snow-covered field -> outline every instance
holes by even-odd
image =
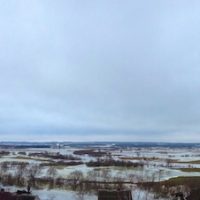
[[[28,149],[21,148],[1,149],[1,152],[9,152],[6,154],[1,154],[0,161],[1,164],[5,162],[22,162],[29,163],[29,165],[40,165],[46,163],[46,165],[42,167],[40,174],[36,175],[39,177],[48,177],[48,164],[54,162],[70,162],[71,160],[53,158],[44,156],[45,154],[52,155],[70,155],[77,158],[82,162],[80,165],[72,166],[66,166],[54,165],[55,169],[54,178],[58,178],[58,177],[67,179],[73,171],[81,171],[84,177],[87,177],[93,171],[99,172],[95,178],[96,181],[102,181],[101,171],[105,170],[109,171],[109,179],[113,180],[117,177],[124,181],[131,181],[135,183],[143,181],[160,181],[169,179],[173,177],[186,176],[200,176],[200,172],[193,170],[195,168],[200,169],[200,147],[188,148],[153,147],[131,147],[115,148],[111,145],[104,145],[106,146],[80,147],[64,146],[57,148],[26,148]],[[98,198],[94,193],[90,194],[79,195],[73,191],[58,189],[55,188],[50,190],[44,188],[42,189],[33,189],[33,193],[37,194],[42,200],[81,199],[94,200]],[[141,163],[144,167],[118,167],[114,166],[98,167],[88,167],[86,162],[99,160],[99,158],[92,155],[85,154],[83,155],[74,155],[74,151],[83,150],[87,150],[92,149],[96,152],[107,152],[100,159],[109,159],[118,160],[126,162]],[[154,194],[135,188],[133,189],[133,200],[153,199]],[[15,173],[15,168],[6,170],[13,174]],[[38,156],[32,155],[30,155],[38,152]],[[182,168],[193,169],[185,171]],[[92,180],[93,176],[88,179]],[[13,187],[10,188],[12,191]]]

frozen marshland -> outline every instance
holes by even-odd
[[[162,190],[166,192],[156,191],[153,185],[159,183],[166,184],[171,180],[176,180],[181,177],[188,178],[196,177],[200,176],[200,148],[198,144],[193,145],[187,144],[169,144],[137,143],[57,143],[37,144],[21,143],[7,144],[1,144],[0,159],[1,184],[3,188],[8,191],[14,191],[18,189],[25,189],[30,184],[32,193],[37,195],[43,200],[79,199],[96,200],[97,196],[98,190],[103,189],[113,190],[114,189],[132,189],[133,200],[160,199],[168,199],[172,197],[175,192],[180,192],[189,193],[191,189],[183,183],[175,186],[170,186]],[[152,185],[149,187],[149,182]]]

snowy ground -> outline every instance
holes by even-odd
[[[49,190],[45,189],[47,190],[32,190],[32,194],[39,196],[41,200],[96,200],[98,199],[97,195],[93,194],[86,194],[82,195],[78,193],[72,191],[62,190]],[[132,194],[133,200],[154,200],[154,194],[147,191],[141,190],[137,188],[133,188],[135,189],[132,189]],[[6,191],[13,192],[15,192],[17,188],[18,189],[22,189],[24,188],[8,187],[7,186]],[[162,200],[166,200],[164,199],[159,199]]]
[[[163,147],[135,148],[137,147],[129,148],[117,149],[109,148],[109,146],[105,146],[102,151],[108,151],[113,158],[117,160],[125,160],[133,162],[140,162],[144,164],[144,168],[134,168],[112,167],[106,167],[106,169],[110,169],[112,177],[118,176],[128,181],[131,176],[138,177],[133,180],[136,182],[141,180],[146,181],[157,181],[166,180],[173,177],[184,176],[200,176],[200,172],[183,172],[178,168],[200,168],[200,152],[200,148],[171,148]],[[40,164],[45,162],[48,163],[50,158],[32,157],[27,156],[30,153],[35,153],[46,152],[54,154],[59,153],[65,155],[73,155],[74,150],[80,150],[80,148],[65,147],[61,149],[51,148],[41,149],[37,148],[21,149],[1,149],[1,151],[9,151],[10,155],[0,156],[0,163],[7,161],[27,162],[31,164]],[[34,190],[33,192],[39,196],[43,200],[68,200],[68,199],[72,200],[81,199],[81,196],[71,191],[57,190]],[[70,173],[76,170],[82,171],[85,177],[88,173],[88,172],[95,169],[92,167],[88,167],[84,164],[76,166],[61,167],[57,168],[57,177],[67,178]],[[133,192],[134,200],[138,200],[153,199],[153,195],[135,188]],[[95,160],[96,158],[86,155],[81,155],[81,160],[83,163],[87,162],[91,160]],[[97,196],[93,194],[84,196],[84,199],[91,200],[96,200]],[[48,168],[44,168],[40,176],[45,176]],[[25,152],[27,155],[19,155],[18,152]],[[94,168],[102,171],[105,167]],[[197,163],[188,163],[192,161],[197,161]],[[50,159],[53,161],[57,161],[59,160]]]

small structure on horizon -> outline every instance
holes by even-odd
[[[132,200],[132,195],[131,190],[99,190],[98,195],[98,200]]]

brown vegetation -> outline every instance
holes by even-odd
[[[103,166],[106,167],[110,166],[125,167],[142,167],[145,165],[141,163],[135,163],[128,161],[123,161],[110,159],[107,159],[103,160],[91,161],[85,164],[89,167],[99,167]]]
[[[44,153],[29,153],[29,156],[32,157],[37,157],[48,158],[53,159],[72,160],[81,160],[80,158],[76,157],[75,157],[72,155],[63,155],[59,153],[53,154],[46,152],[42,152]]]
[[[89,150],[78,150],[73,152],[73,154],[78,155],[88,155],[94,157],[99,157],[107,155],[107,152],[103,151],[96,151],[92,149],[87,149]]]

